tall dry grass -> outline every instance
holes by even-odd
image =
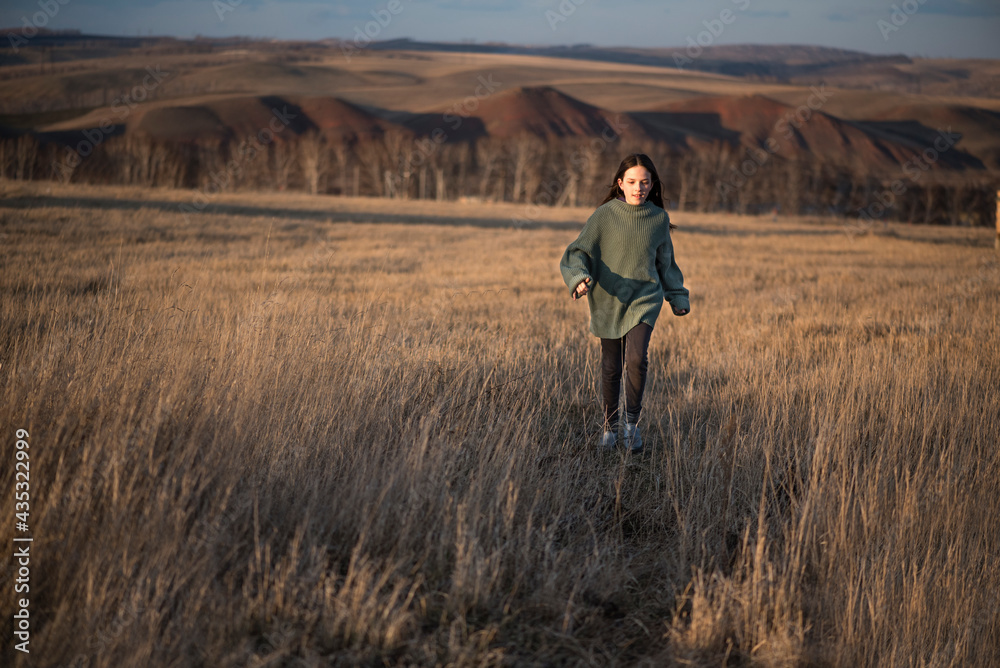
[[[693,296],[693,314],[680,320],[664,314],[654,331],[643,421],[647,452],[643,457],[599,453],[598,343],[587,331],[586,306],[570,301],[555,266],[575,230],[329,223],[295,216],[292,198],[285,216],[182,216],[152,205],[134,212],[51,206],[15,210],[0,201],[0,378],[4,458],[11,463],[15,428],[31,431],[32,656],[11,651],[11,625],[3,627],[4,660],[19,666],[242,665],[671,665],[985,666],[997,662],[1000,639],[998,547],[1000,398],[998,266],[986,232],[894,227],[894,234],[851,238],[835,225],[678,215],[675,246]],[[13,503],[8,492],[0,534],[12,546]],[[15,604],[6,568],[0,612],[9,621]],[[2,468],[4,490],[13,489],[13,465]]]

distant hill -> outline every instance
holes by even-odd
[[[451,140],[467,140],[486,136],[507,139],[525,135],[542,139],[600,136],[603,131],[645,140],[664,139],[664,133],[646,131],[646,126],[630,116],[603,110],[566,95],[551,87],[517,87],[486,99],[472,113],[464,113],[449,106],[433,113],[403,115],[404,121],[397,123],[338,98],[325,96],[232,96],[192,104],[162,102],[142,108],[129,117],[126,134],[140,134],[157,140],[189,142],[229,141],[256,134],[271,123],[274,109],[287,109],[294,118],[289,125],[290,133],[275,137],[279,141],[314,129],[329,139],[351,143],[381,138],[389,130],[405,134],[428,135],[438,128],[446,132]],[[59,125],[49,130],[63,130]],[[453,128],[461,129],[461,133],[452,132]]]
[[[424,42],[405,39],[371,43],[367,48],[374,50],[436,51],[440,52],[521,54],[673,68],[720,74],[753,80],[803,84],[823,82],[845,88],[888,90],[911,93],[943,95],[962,95],[1000,98],[1000,61],[977,60],[916,59],[900,54],[878,55],[848,50],[806,45],[734,45],[705,47],[692,58],[684,45],[661,48],[602,47],[587,44],[568,46],[532,47],[493,43],[483,44]]]
[[[643,133],[639,125],[624,115],[604,110],[569,96],[550,86],[522,86],[486,98],[473,114],[481,123],[485,133],[492,137],[509,138],[521,135],[529,135],[545,139],[569,137],[590,137],[599,136],[610,129],[635,135]]]
[[[931,136],[918,138],[902,133],[878,131],[863,123],[848,122],[822,112],[788,105],[760,95],[745,96],[703,97],[667,105],[659,112],[648,112],[640,115],[641,119],[660,128],[689,135],[702,141],[718,140],[757,149],[768,149],[782,158],[807,162],[821,155],[824,162],[847,166],[855,164],[882,171],[895,169],[919,155],[924,148],[933,144],[937,132],[932,131]],[[982,169],[982,161],[956,148],[941,154],[936,167]]]
[[[644,65],[688,73],[710,73],[749,81],[804,85],[823,83],[845,89],[858,89],[941,96],[968,96],[1000,99],[1000,60],[959,60],[911,58],[904,55],[875,55],[856,51],[804,45],[736,45],[704,47],[693,57],[684,44],[659,48],[603,47],[586,44],[562,46],[529,46],[501,43],[448,43],[397,39],[370,43],[354,54],[359,57],[379,53],[518,54],[613,64]],[[77,31],[42,31],[16,51],[8,40],[0,40],[0,81],[27,78],[46,71],[60,75],[79,70],[86,61],[121,56],[147,62],[178,54],[207,56],[203,67],[181,75],[173,86],[196,92],[256,93],[267,83],[267,93],[290,93],[305,79],[313,82],[315,92],[332,93],[339,88],[369,86],[375,73],[360,81],[347,67],[329,67],[334,63],[347,66],[341,49],[353,42],[333,39],[309,42],[284,42],[243,38],[198,38],[187,41],[171,37],[122,37],[82,34]],[[0,113],[40,112],[62,109],[53,89],[42,103],[21,109],[8,90],[0,90]],[[68,81],[60,95],[76,96],[76,106],[99,104],[83,91],[74,91]],[[259,56],[270,54],[278,61],[262,69]],[[25,95],[39,101],[43,91],[35,89]],[[92,81],[89,91],[100,85],[110,89],[114,84]],[[11,28],[6,31],[16,35],[18,29]],[[239,57],[250,53],[257,58]]]
[[[23,35],[21,26],[0,28],[0,68],[21,65],[41,65],[85,59],[112,57],[131,50],[159,48],[169,45],[178,45],[184,43],[175,38],[158,36],[142,37],[126,37],[83,33],[79,30],[49,30],[41,27],[25,44],[17,38]]]
[[[960,133],[962,137],[959,146],[964,150],[976,156],[987,169],[1000,170],[1000,112],[959,105],[934,105],[908,104],[895,107],[880,113],[861,125],[875,128],[898,140],[909,140],[920,146],[930,146],[942,130]]]
[[[714,72],[736,76],[754,75],[786,79],[825,66],[864,63],[911,63],[911,59],[903,55],[876,55],[847,50],[813,46],[775,45],[746,45],[705,47],[693,58],[685,58],[688,54],[684,45],[660,48],[602,47],[586,44],[567,46],[526,46],[497,43],[462,43],[424,42],[407,39],[396,39],[373,43],[366,48],[374,50],[389,50],[521,54],[667,67],[677,67],[679,62],[691,69]]]
[[[806,45],[740,45],[703,47],[693,58],[684,45],[660,48],[604,47],[589,45],[531,47],[505,44],[482,44],[423,42],[406,39],[398,39],[372,43],[368,48],[374,50],[395,50],[476,53],[520,54],[683,69],[751,79],[784,82],[818,81],[856,71],[896,72],[896,67],[913,65],[915,61],[903,54],[877,55],[848,50]],[[850,88],[850,81],[837,82]],[[861,87],[866,87],[864,79],[860,79]]]
[[[539,187],[553,203],[581,203],[626,153],[640,149],[667,165],[665,186],[684,206],[701,210],[790,211],[852,215],[871,206],[873,194],[905,178],[906,193],[885,216],[957,224],[967,214],[984,220],[995,212],[995,184],[1000,175],[1000,97],[990,97],[1000,78],[1000,61],[925,60],[806,46],[733,46],[706,48],[688,63],[674,48],[651,49],[422,43],[405,40],[373,44],[345,55],[341,41],[300,42],[146,38],[122,39],[52,33],[18,50],[19,65],[3,60],[14,51],[0,46],[0,51],[0,161],[0,177],[198,187],[217,172],[212,155],[231,156],[241,140],[256,136],[268,149],[237,154],[247,167],[233,173],[223,187],[254,189],[287,188],[326,193],[444,199],[471,196],[489,201],[542,202]],[[923,160],[932,174],[922,180],[913,176],[914,160]],[[933,149],[942,132],[958,142],[944,151]],[[743,188],[737,182],[750,171],[754,187]],[[578,160],[583,146],[593,148],[585,165]],[[322,135],[326,144],[307,140]]]
[[[333,141],[350,143],[380,139],[390,128],[408,134],[405,128],[376,117],[354,105],[334,97],[316,96],[253,96],[227,98],[195,105],[177,105],[161,104],[136,114],[129,121],[126,132],[130,134],[140,134],[159,140],[201,143],[217,141],[229,141],[258,136],[264,129],[280,127],[280,131],[272,132],[275,141],[286,141],[309,131],[314,131]]]

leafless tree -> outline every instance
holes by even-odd
[[[12,162],[13,152],[13,142],[10,140],[0,139],[0,180],[6,180],[11,172],[10,166]]]
[[[156,166],[157,184],[163,186],[177,188],[183,186],[185,175],[185,166],[186,160],[184,147],[175,146],[162,142],[157,142],[154,148],[154,161]]]
[[[696,179],[696,173],[698,162],[689,155],[685,155],[678,163],[678,168],[676,171],[679,183],[678,206],[678,210],[683,211],[686,203],[688,199],[688,195],[692,180]]]
[[[802,193],[803,181],[802,177],[803,167],[801,163],[797,160],[788,160],[785,165],[785,179],[784,196],[782,204],[782,209],[785,213],[793,215],[799,213],[802,203]]]
[[[932,222],[934,213],[936,194],[936,186],[933,184],[927,184],[924,189],[924,223]]]
[[[31,135],[23,134],[18,137],[14,143],[14,178],[17,180],[29,180],[33,178],[35,161],[37,156],[38,148],[38,143]]]
[[[198,167],[197,182],[202,189],[218,191],[225,189],[224,179],[225,175],[225,164],[222,154],[223,147],[221,142],[213,141],[198,144],[196,159]]]
[[[476,144],[476,153],[477,163],[480,173],[479,194],[480,198],[486,200],[491,180],[493,178],[495,170],[497,170],[502,153],[502,143],[498,140],[491,138],[485,138],[479,140]]]
[[[107,141],[107,150],[117,152],[116,157],[120,165],[122,182],[130,184],[148,186],[152,185],[152,176],[151,172],[153,168],[152,159],[153,153],[151,140],[145,137],[131,135],[127,135],[123,138],[115,138]]]
[[[329,151],[325,141],[317,132],[311,131],[298,138],[298,156],[303,178],[310,194],[317,194],[320,189],[320,183],[325,180],[330,164]]]
[[[966,224],[969,216],[964,207],[968,186],[964,179],[955,179],[947,189],[949,202],[948,212],[950,225],[955,226],[961,224]]]
[[[697,179],[695,183],[695,197],[697,211],[706,212],[713,210],[717,195],[717,182],[729,180],[735,168],[735,162],[732,158],[732,153],[728,144],[715,143],[708,149],[696,154],[697,168]]]
[[[460,142],[453,145],[447,145],[445,153],[449,163],[457,168],[452,170],[455,184],[454,189],[454,198],[460,198],[467,190],[467,186],[466,182],[468,173],[471,152],[469,143],[464,142]],[[457,174],[453,173],[457,170]]]
[[[511,197],[512,202],[524,202],[526,181],[536,180],[538,171],[538,163],[541,152],[537,138],[522,133],[513,141],[513,181]]]
[[[386,133],[383,138],[383,143],[385,155],[385,164],[386,196],[408,198],[412,174],[411,163],[413,152],[413,146],[412,137],[400,131],[393,130]]]
[[[349,149],[346,143],[342,141],[334,141],[332,148],[333,157],[336,163],[336,170],[338,175],[339,185],[339,189],[341,196],[346,196],[348,193],[347,176],[349,155]]]
[[[578,194],[578,185],[580,178],[576,171],[571,171],[568,180],[563,186],[563,189],[558,200],[556,201],[555,206],[574,206],[577,200]]]
[[[385,149],[381,141],[370,141],[359,144],[358,149],[359,159],[367,177],[367,182],[371,183],[374,190],[371,194],[375,196],[383,196],[387,194],[384,188],[385,176],[383,169]],[[360,167],[355,167],[355,196],[361,194],[360,189]]]
[[[294,148],[284,141],[277,140],[270,143],[270,151],[273,175],[274,179],[273,184],[276,189],[280,191],[286,191],[290,184],[290,177],[296,161],[295,151]]]
[[[255,189],[269,189],[273,187],[274,178],[269,163],[270,158],[267,146],[261,144],[252,138],[248,138],[236,146],[234,159],[239,163],[238,178],[240,187]]]

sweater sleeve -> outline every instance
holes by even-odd
[[[683,286],[683,274],[676,263],[670,238],[668,232],[666,241],[657,248],[656,255],[656,267],[664,294],[664,298],[669,302],[673,310],[690,310],[689,291]]]
[[[593,215],[587,222],[577,239],[568,246],[562,257],[560,264],[560,272],[572,295],[581,281],[593,276],[593,263],[596,246],[596,224]]]

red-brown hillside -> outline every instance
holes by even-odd
[[[321,133],[329,139],[351,142],[379,138],[390,130],[405,132],[401,126],[384,120],[350,103],[335,97],[316,97],[291,98],[302,110],[306,116]]]
[[[979,159],[987,169],[1000,170],[1000,113],[981,108],[952,105],[900,105],[878,113],[872,120],[882,129],[910,139],[926,147],[931,147],[941,131],[960,133],[962,137],[957,147]]]
[[[275,141],[286,141],[313,129],[333,141],[356,141],[380,137],[391,125],[353,105],[333,97],[248,96],[227,98],[193,105],[157,106],[138,110],[129,120],[127,132],[146,135],[160,140],[194,142],[228,141],[258,136],[267,129],[273,132]]]
[[[526,134],[542,138],[593,137],[612,131],[631,136],[644,136],[645,132],[636,120],[627,115],[610,112],[588,104],[562,93],[550,86],[537,87],[521,87],[493,95],[482,100],[472,115],[481,120],[485,133],[494,137],[507,138]]]
[[[890,171],[899,169],[902,164],[918,155],[926,146],[904,136],[883,133],[864,124],[845,121],[816,109],[791,106],[760,95],[747,96],[707,97],[686,100],[663,107],[660,112],[647,115],[655,119],[658,126],[683,132],[700,141],[716,140],[757,148],[771,147],[781,158],[810,160],[820,157],[826,162]],[[978,166],[977,161],[957,149],[942,155],[938,165],[950,167]],[[814,106],[818,106],[819,98],[813,98]]]

